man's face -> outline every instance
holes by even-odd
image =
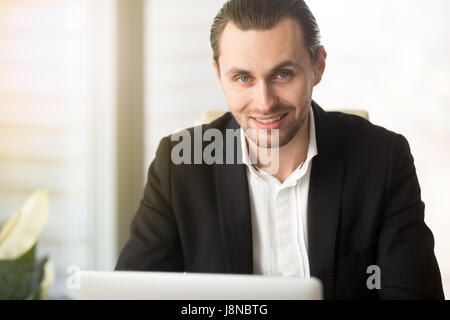
[[[270,140],[271,130],[279,130],[279,146],[283,146],[289,143],[300,131],[307,118],[310,105],[313,87],[320,82],[325,65],[326,54],[323,48],[317,63],[313,66],[309,54],[304,44],[301,28],[290,18],[281,19],[271,30],[251,30],[243,31],[237,28],[232,22],[228,23],[222,35],[220,46],[219,66],[213,61],[217,77],[222,86],[231,111],[242,128],[246,131],[252,129],[258,136],[248,135],[251,140],[260,147],[271,147]]]

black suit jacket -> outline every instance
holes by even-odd
[[[424,208],[413,160],[407,140],[403,136],[374,125],[362,118],[337,112],[326,112],[313,101],[318,155],[312,160],[308,204],[308,233],[310,273],[322,281],[325,299],[444,299],[439,268],[434,253],[434,237],[424,222]],[[176,165],[171,162],[171,148],[178,143],[168,136],[162,139],[148,173],[148,178],[141,203],[131,225],[131,237],[120,254],[116,270],[177,271],[195,272],[251,274],[253,269],[252,254],[252,230],[247,177],[245,164],[188,164]],[[231,114],[227,114],[209,124],[202,126],[203,130],[215,128],[225,133],[225,129],[238,129],[239,125]],[[381,273],[381,289],[368,289],[366,283],[371,274],[366,272],[369,265],[379,265]],[[240,148],[240,141],[237,137],[235,151]]]

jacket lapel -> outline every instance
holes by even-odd
[[[325,299],[332,299],[332,293],[334,290],[334,274],[335,252],[336,235],[339,215],[343,177],[343,166],[342,161],[338,158],[319,156],[313,160],[309,191],[308,208],[308,239],[310,272],[311,276],[319,278],[323,282]]]
[[[334,285],[334,274],[335,252],[337,228],[339,220],[340,209],[345,163],[343,158],[340,154],[338,149],[339,141],[332,141],[337,137],[330,132],[332,124],[328,124],[325,111],[313,102],[313,109],[315,118],[318,155],[313,159],[311,171],[308,201],[308,241],[310,272],[311,276],[318,278],[322,281],[325,299],[333,299]]]
[[[245,165],[242,162],[240,148],[240,133],[234,141],[234,159],[238,164],[214,165],[215,184],[220,226],[221,237],[224,249],[227,272],[231,273],[246,274],[252,274],[253,268],[252,233],[249,193],[247,177]],[[227,129],[240,129],[239,125],[232,116]],[[224,143],[224,155],[226,159],[226,143]]]

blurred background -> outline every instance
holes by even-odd
[[[209,31],[213,18],[224,1],[216,0],[0,0],[0,223],[6,221],[36,188],[50,188],[50,218],[38,244],[38,252],[51,255],[56,265],[56,281],[49,296],[74,295],[65,285],[72,265],[84,269],[112,270],[121,249],[128,237],[129,225],[139,203],[148,168],[161,138],[174,131],[198,124],[203,110],[227,110],[227,104],[212,69]],[[322,41],[328,53],[327,68],[322,82],[312,96],[325,109],[350,108],[367,110],[373,123],[402,134],[409,140],[426,206],[425,219],[435,236],[435,251],[441,270],[447,299],[450,295],[450,200],[446,189],[450,180],[450,32],[450,2],[446,0],[358,0],[306,0],[321,27]]]

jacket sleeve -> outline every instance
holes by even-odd
[[[440,270],[434,252],[434,239],[431,231],[424,222],[424,210],[425,206],[421,199],[421,192],[417,177],[413,159],[407,140],[401,135],[397,133],[392,143],[386,182],[385,195],[385,206],[383,222],[381,228],[378,246],[378,263],[381,273],[381,288],[378,292],[381,299],[444,299]]]
[[[145,185],[143,196],[138,209],[132,221],[130,231],[130,238],[123,249],[119,257],[115,270],[156,271],[184,271],[184,261],[178,231],[177,224],[171,207],[170,158],[170,137],[165,137],[161,141],[157,150],[155,158],[151,164],[148,173],[147,181]]]

